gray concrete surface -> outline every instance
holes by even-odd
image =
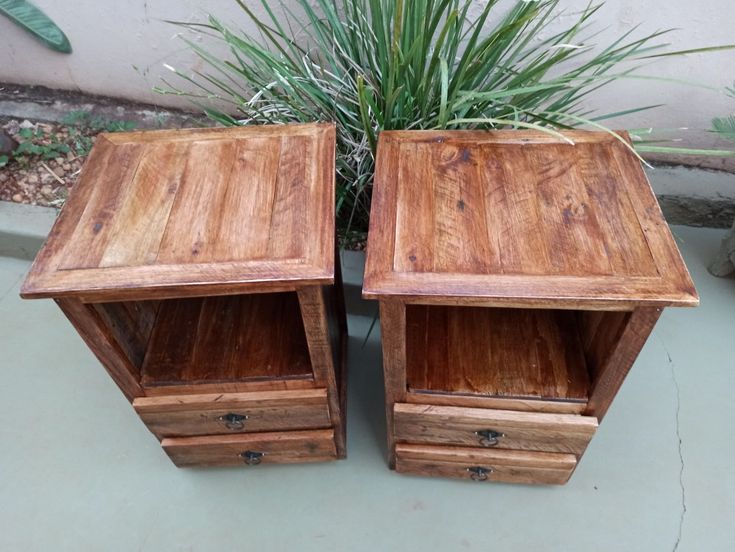
[[[0,409],[0,551],[128,551],[132,550],[383,551],[481,550],[524,551],[735,551],[735,440],[731,421],[735,418],[733,336],[735,324],[735,279],[714,279],[704,268],[717,250],[723,231],[674,227],[703,301],[700,308],[666,311],[570,483],[562,488],[490,484],[399,476],[386,469],[381,364],[378,331],[362,346],[375,306],[359,301],[360,256],[349,255],[345,261],[350,315],[348,460],[330,464],[226,469],[176,469],[51,301],[22,302],[17,288],[30,263],[18,259],[0,258]]]
[[[13,257],[32,261],[48,234],[56,218],[58,211],[53,208],[43,207],[0,201],[0,257]]]

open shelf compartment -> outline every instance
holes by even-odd
[[[406,305],[406,367],[407,385],[410,392],[521,399],[537,399],[581,403],[587,402],[596,371],[615,340],[616,328],[621,327],[627,313],[541,309],[523,309],[447,306]]]
[[[296,292],[284,292],[162,300],[95,304],[95,309],[105,320],[133,365],[138,367],[141,385],[145,388],[159,388],[205,384],[249,382],[275,380],[313,379],[313,375],[305,332]]]

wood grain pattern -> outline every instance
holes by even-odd
[[[575,131],[566,134],[575,145],[532,131],[493,131],[481,133],[468,131],[390,131],[381,133],[377,163],[363,295],[368,298],[395,296],[406,302],[502,306],[629,310],[636,306],[697,305],[697,294],[639,163],[632,153],[607,133]]]
[[[598,424],[596,418],[592,417],[563,414],[551,414],[422,405],[399,403],[394,406],[396,440],[408,443],[484,447],[478,431],[491,430],[502,434],[493,449],[525,450],[569,453],[581,455],[594,434]]]
[[[630,311],[603,312],[599,311],[578,311],[577,316],[580,339],[591,381],[596,382],[600,374],[618,343],[631,315]]]
[[[391,301],[380,301],[380,322],[382,346],[385,401],[389,463],[392,469],[395,465],[395,432],[393,415],[395,402],[404,402],[407,390],[406,381],[406,361],[407,357],[405,336],[406,320],[406,306],[402,303]]]
[[[591,416],[595,416],[598,420],[602,420],[646,341],[650,335],[661,313],[661,308],[642,308],[634,310],[625,320],[624,327],[618,339],[610,349],[608,356],[597,365],[594,385],[585,414]]]
[[[344,457],[346,453],[345,433],[343,429],[344,420],[340,390],[336,380],[338,356],[337,351],[333,351],[333,344],[330,338],[327,307],[323,287],[306,287],[298,290],[298,300],[305,329],[309,355],[315,383],[326,387],[330,415],[335,432],[337,452],[340,457]]]
[[[300,390],[316,388],[313,378],[306,379],[278,379],[250,380],[226,382],[210,383],[182,384],[160,385],[152,387],[146,387],[144,391],[146,397],[166,397],[205,394],[240,393]]]
[[[87,307],[95,311],[102,326],[110,332],[119,346],[123,349],[129,361],[139,370],[143,362],[157,314],[159,305],[159,301],[137,301],[135,302],[116,302],[92,304]]]
[[[141,383],[145,387],[240,381],[251,379],[271,379],[312,378],[312,373],[306,338],[296,295],[271,293],[162,301],[143,366]]]
[[[576,457],[571,454],[540,452],[493,450],[486,450],[458,447],[398,444],[396,448],[397,455],[396,470],[400,473],[429,476],[457,478],[472,481],[470,469],[480,467],[489,471],[486,481],[491,482],[524,483],[529,484],[564,484],[570,477],[576,465]]]
[[[286,391],[152,397],[141,397],[133,401],[134,408],[148,428],[159,438],[170,437],[243,433],[331,428],[326,388],[300,391]],[[222,417],[233,414],[245,417],[241,424],[226,424]]]
[[[525,412],[535,412],[565,414],[582,414],[586,408],[586,402],[575,402],[551,400],[545,400],[534,398],[523,399],[503,397],[453,394],[413,391],[409,391],[404,398],[406,402],[414,404],[445,406],[452,406],[506,410]]]
[[[263,453],[261,464],[280,464],[327,461],[336,459],[337,455],[335,447],[333,430],[319,430],[229,435],[225,436],[207,436],[167,438],[161,442],[161,446],[177,467],[236,466],[253,469],[257,467],[245,463],[239,454],[250,451]]]
[[[25,298],[76,296],[89,302],[240,293],[255,287],[333,283],[334,271],[334,124],[311,124],[265,129],[253,127],[101,135],[76,186],[54,228],[25,281],[21,294]]]
[[[119,207],[120,211],[117,215],[109,217],[115,221],[109,227],[109,235],[104,250],[99,251],[99,256],[91,266],[108,267],[152,264],[156,262],[158,249],[164,233],[183,173],[189,161],[181,163],[182,159],[189,159],[190,145],[185,143],[171,144],[155,144],[143,153],[139,164]]]
[[[409,390],[519,398],[530,397],[571,401],[586,402],[589,388],[588,376],[573,312],[537,309],[505,309],[408,305],[406,317],[406,376]]]

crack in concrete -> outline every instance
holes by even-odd
[[[678,442],[678,452],[680,465],[679,476],[679,485],[681,493],[681,511],[679,521],[677,536],[672,551],[676,552],[679,548],[681,541],[684,521],[687,510],[686,497],[686,491],[684,483],[684,472],[685,466],[683,454],[683,445],[680,430],[680,408],[681,404],[679,384],[676,375],[674,362],[662,338],[659,339],[667,356],[672,379],[676,393],[676,406],[675,410],[676,426],[676,435]]]

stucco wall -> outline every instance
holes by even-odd
[[[150,90],[167,72],[162,63],[184,68],[196,66],[195,58],[175,35],[180,30],[163,20],[195,21],[204,19],[207,9],[228,21],[246,21],[235,2],[228,0],[209,2],[190,0],[78,0],[74,2],[62,2],[58,0],[35,0],[65,31],[74,47],[74,53],[68,56],[51,52],[4,19],[0,17],[0,81],[43,85],[55,88],[72,89],[170,106],[187,107],[186,101],[181,98],[156,94]],[[642,22],[640,33],[666,28],[681,28],[669,38],[677,50],[714,44],[735,43],[735,2],[731,0],[704,0],[697,2],[686,0],[608,0],[596,19],[597,28],[606,28],[596,41],[602,43]],[[619,120],[617,127],[641,127],[706,129],[712,117],[735,112],[735,101],[720,92],[656,81],[624,81],[598,92],[590,101],[590,106],[609,111],[642,105],[665,103],[667,107]],[[661,60],[646,71],[652,75],[704,83],[721,89],[735,81],[735,50]],[[713,145],[713,136],[700,130],[679,130],[675,132],[686,144]],[[568,0],[562,3],[569,11],[585,6],[588,0]],[[247,0],[253,7],[258,4],[253,0]]]

